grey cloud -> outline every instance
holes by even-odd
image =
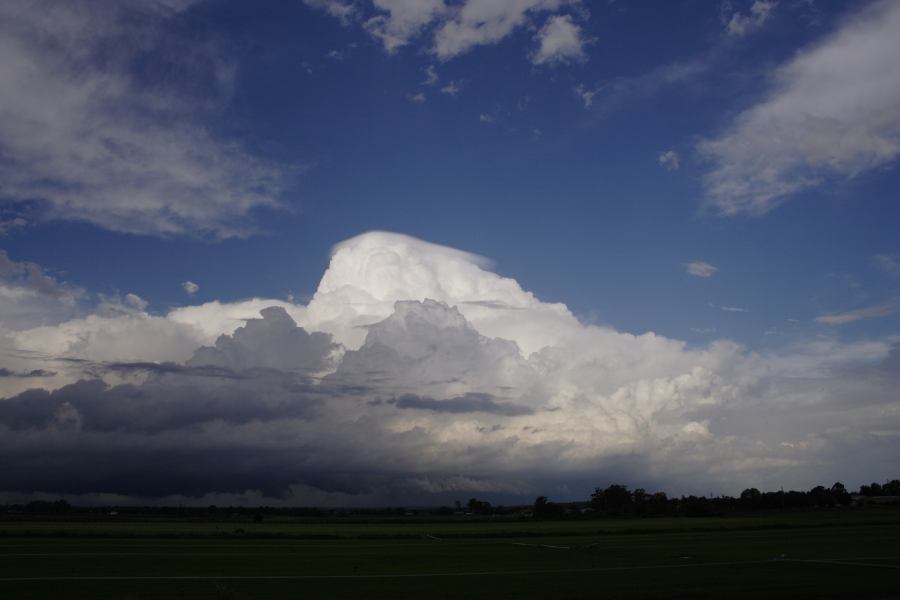
[[[302,392],[298,393],[281,378],[256,378],[241,380],[207,378],[201,381],[169,376],[147,382],[141,385],[124,384],[111,387],[99,380],[83,380],[51,392],[34,389],[0,402],[0,423],[15,431],[28,429],[35,430],[69,426],[84,432],[116,432],[154,434],[188,428],[216,421],[235,424],[278,419],[308,417],[313,413],[319,400]]]
[[[232,336],[223,335],[217,339],[214,347],[201,347],[187,363],[188,366],[212,366],[238,370],[256,368],[264,368],[313,373],[328,369],[331,365],[331,356],[340,349],[333,343],[329,334],[319,332],[309,333],[297,325],[284,308],[274,306],[261,310],[262,319],[249,319],[243,327],[237,329]]]
[[[520,388],[526,386],[537,376],[522,357],[516,344],[507,340],[483,337],[471,326],[457,309],[433,300],[396,302],[394,313],[388,318],[369,327],[365,343],[359,350],[347,352],[333,377],[349,382],[369,380],[373,373],[377,373],[399,388],[448,387],[444,384],[460,382],[480,391],[491,392],[495,388],[513,383]]]
[[[21,262],[10,259],[5,251],[0,250],[0,281],[30,290],[39,294],[56,299],[65,296],[76,296],[80,291],[60,283],[54,278],[46,274],[41,266],[32,262]]]
[[[0,378],[25,378],[48,377],[56,376],[55,372],[42,369],[34,369],[27,371],[13,371],[6,368],[0,368]]]
[[[777,486],[779,480],[813,485],[822,458],[833,463],[823,473],[849,463],[841,452],[867,456],[872,466],[856,470],[862,478],[881,477],[896,449],[900,424],[883,414],[895,406],[897,348],[880,343],[793,348],[786,356],[759,356],[720,341],[701,351],[651,334],[636,337],[593,327],[569,346],[548,348],[525,359],[514,342],[480,335],[455,307],[429,300],[396,302],[391,316],[368,327],[361,348],[345,352],[335,372],[318,378],[306,375],[312,370],[333,367],[335,346],[325,334],[308,333],[279,309],[268,309],[213,345],[199,349],[188,363],[70,361],[70,368],[84,367],[122,384],[89,379],[54,390],[29,390],[0,402],[0,455],[10,467],[0,471],[0,492],[129,495],[150,501],[253,492],[247,497],[291,502],[292,489],[331,503],[446,503],[467,490],[507,502],[527,502],[540,493],[584,498],[594,486],[617,482],[695,493],[700,489],[733,492],[736,485]]]
[[[530,415],[534,412],[531,408],[517,404],[497,402],[492,395],[479,393],[468,393],[462,396],[440,400],[408,394],[391,401],[397,407],[403,409],[415,409],[449,413],[466,413],[479,412],[507,416]]]

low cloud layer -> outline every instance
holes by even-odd
[[[24,330],[2,331],[3,353],[19,362],[0,379],[0,452],[7,466],[0,475],[0,494],[9,498],[53,493],[87,501],[164,501],[339,504],[442,503],[476,495],[509,501],[531,501],[536,494],[584,498],[594,486],[616,481],[682,492],[736,492],[745,487],[805,486],[840,478],[850,485],[881,478],[897,469],[900,434],[899,368],[900,338],[890,337],[850,345],[822,337],[765,354],[754,353],[724,339],[698,347],[650,333],[635,335],[579,322],[564,305],[542,302],[511,279],[492,273],[486,259],[400,235],[374,232],[338,244],[317,291],[307,306],[259,299],[235,304],[207,303],[156,316],[125,306]]]

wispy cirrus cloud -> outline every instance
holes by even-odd
[[[696,277],[705,278],[712,277],[718,270],[718,268],[708,262],[697,260],[698,261],[693,261],[683,264],[687,273]]]
[[[725,312],[740,313],[747,313],[751,311],[746,308],[737,306],[725,305],[721,305],[710,302],[707,305],[708,307],[717,309]]]
[[[894,58],[900,51],[900,3],[879,0],[864,8],[821,42],[801,52],[773,73],[768,94],[759,102],[740,113],[720,135],[702,141],[697,149],[712,165],[704,177],[706,204],[722,215],[762,215],[802,191],[817,187],[830,180],[847,181],[863,173],[893,163],[900,154],[900,68]]]
[[[885,317],[891,315],[900,311],[900,302],[890,302],[892,303],[883,304],[844,312],[818,316],[815,320],[820,323],[831,325],[842,325],[862,320]]]

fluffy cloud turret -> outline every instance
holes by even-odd
[[[887,338],[854,345],[820,340],[761,355],[722,339],[701,348],[651,333],[637,335],[580,323],[563,305],[543,303],[515,281],[491,272],[486,259],[398,234],[372,232],[339,244],[309,306],[259,299],[233,304],[211,303],[177,309],[164,316],[146,314],[144,306],[105,305],[74,320],[4,334],[5,353],[21,360],[6,372],[36,375],[0,377],[7,399],[0,401],[0,453],[13,465],[0,480],[0,494],[119,494],[137,501],[204,501],[223,494],[235,502],[246,492],[246,502],[426,503],[451,501],[458,494],[492,493],[508,501],[527,501],[540,492],[580,497],[613,478],[630,484],[659,485],[673,491],[720,490],[734,493],[737,486],[810,485],[851,467],[868,481],[895,467],[900,427],[895,364],[899,339]]]

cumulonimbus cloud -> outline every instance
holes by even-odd
[[[835,476],[850,451],[867,459],[865,478],[878,478],[897,456],[896,437],[881,435],[900,428],[896,415],[897,337],[848,345],[820,339],[761,356],[724,339],[699,347],[651,333],[635,335],[581,322],[563,305],[544,303],[513,280],[491,272],[489,262],[477,256],[397,234],[373,231],[339,244],[308,306],[260,299],[232,304],[212,302],[154,316],[134,307],[116,307],[33,329],[0,331],[3,352],[19,361],[8,370],[34,377],[0,377],[0,453],[8,466],[0,476],[0,494],[65,494],[75,498],[205,502],[225,496],[233,502],[331,503],[448,502],[460,494],[494,494],[506,501],[527,501],[537,494],[569,489],[577,497],[610,480],[694,492],[694,486],[734,492],[739,485],[809,484]]]

